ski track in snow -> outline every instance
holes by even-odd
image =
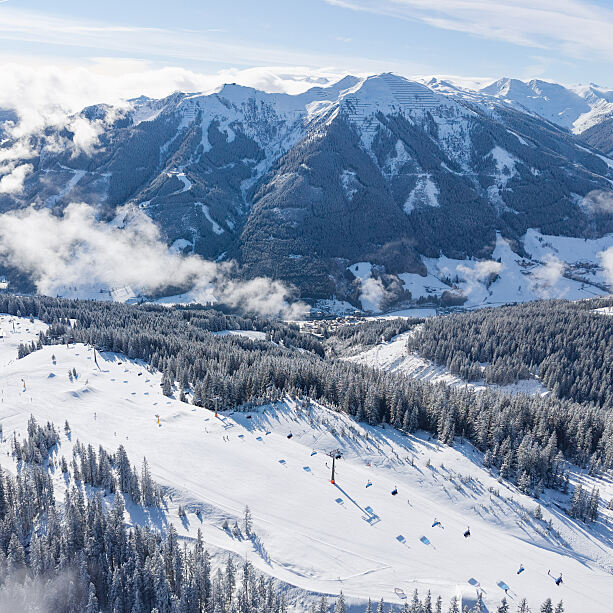
[[[445,448],[424,433],[407,437],[393,429],[366,426],[314,403],[306,410],[290,399],[246,413],[215,414],[161,395],[161,373],[150,373],[144,364],[110,352],[98,356],[99,368],[95,367],[91,349],[83,345],[47,346],[17,361],[17,344],[33,340],[43,324],[0,314],[0,418],[5,439],[0,448],[4,468],[14,473],[15,465],[8,454],[13,431],[23,437],[30,413],[40,422],[52,420],[62,433],[58,456],[70,457],[76,439],[114,452],[121,442],[137,467],[146,455],[154,478],[173,492],[163,517],[127,504],[126,523],[144,522],[160,529],[172,521],[182,538],[193,539],[199,526],[216,562],[222,563],[228,550],[246,557],[259,569],[301,589],[291,592],[292,611],[305,611],[305,592],[343,593],[354,606],[368,598],[401,604],[396,590],[440,593],[447,603],[452,595],[464,594],[466,604],[475,591],[469,580],[479,583],[491,611],[504,595],[497,583],[504,580],[518,600],[525,595],[534,611],[545,598],[564,599],[567,612],[583,611],[588,602],[593,613],[610,611],[612,558],[611,512],[600,508],[606,520],[590,528],[563,515],[553,503],[557,494],[545,493],[541,501],[545,520],[551,519],[562,537],[547,534],[543,524],[530,516],[537,503],[489,474],[481,465],[481,455],[467,443]],[[221,528],[223,521],[241,517],[245,503],[250,506],[261,548],[248,539],[237,539]],[[325,452],[338,448],[344,453],[337,465],[337,487],[330,484]],[[58,502],[63,500],[66,485],[58,470],[53,482]],[[565,584],[557,588],[547,573],[564,572]],[[613,495],[611,482],[598,483],[605,501]],[[394,352],[379,348],[379,360],[392,360]],[[74,367],[80,376],[72,383],[65,374]],[[73,433],[69,441],[62,428],[67,418]],[[178,516],[179,504],[188,510],[185,522]],[[468,524],[472,530],[470,540],[461,536]],[[446,529],[431,528],[435,516]],[[527,570],[520,576],[515,575],[520,562]],[[202,508],[202,522],[194,513]],[[400,495],[389,496],[395,486]],[[590,477],[579,476],[588,486]]]

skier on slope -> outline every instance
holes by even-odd
[[[466,539],[467,538],[471,536],[470,527],[468,526],[466,531],[465,531],[463,535]]]
[[[434,523],[433,521],[432,527],[434,527],[438,526],[443,529],[444,529],[441,522],[435,518],[434,519]]]
[[[517,572],[518,575],[522,573],[525,569],[523,565],[524,564],[520,564],[520,566]]]

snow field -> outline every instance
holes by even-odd
[[[497,480],[481,467],[481,455],[467,443],[445,448],[424,434],[407,437],[392,429],[366,426],[313,403],[308,409],[291,399],[247,413],[215,414],[161,395],[161,373],[150,373],[145,365],[108,352],[98,357],[99,369],[94,363],[91,349],[82,345],[48,346],[16,361],[17,343],[31,340],[44,324],[0,315],[0,384],[1,392],[0,415],[5,441],[16,431],[23,436],[30,413],[40,422],[52,420],[63,434],[59,454],[70,458],[73,442],[100,444],[112,453],[121,442],[137,467],[146,455],[155,480],[173,492],[164,516],[139,512],[128,504],[127,522],[148,522],[159,528],[172,521],[183,538],[193,538],[200,526],[208,547],[220,552],[232,551],[248,558],[258,569],[297,587],[294,611],[306,610],[300,602],[307,592],[343,593],[354,603],[372,598],[400,604],[396,588],[408,595],[417,587],[422,597],[429,588],[447,601],[459,591],[468,595],[480,588],[491,611],[504,594],[497,583],[506,582],[514,603],[526,595],[533,610],[546,598],[564,599],[567,611],[609,611],[612,563],[610,514],[604,516],[607,523],[592,529],[567,518],[551,501],[543,509],[544,519],[553,521],[554,533],[530,515],[538,503]],[[235,538],[222,528],[223,521],[241,517],[246,503],[251,508],[257,541]],[[337,463],[336,486],[331,484],[327,452],[339,448],[343,457]],[[14,470],[8,441],[0,444],[3,469]],[[546,572],[564,572],[565,583],[558,588]],[[60,500],[65,486],[60,473],[53,483]],[[604,482],[600,492],[607,501],[613,492]],[[73,433],[69,441],[62,429],[67,418]],[[71,383],[66,372],[75,367],[79,377]],[[184,522],[178,515],[179,504],[188,510]],[[431,527],[435,517],[442,522],[444,529]],[[521,562],[527,570],[521,576],[515,574]],[[462,535],[468,525],[473,535],[466,540]],[[202,508],[202,520],[194,513]]]

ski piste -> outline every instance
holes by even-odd
[[[611,558],[602,534],[562,514],[547,491],[536,502],[482,467],[482,455],[467,443],[446,447],[422,433],[406,436],[390,427],[381,428],[360,423],[314,402],[307,408],[291,397],[273,405],[219,414],[163,396],[160,386],[162,375],[123,355],[97,351],[97,368],[91,347],[78,344],[46,346],[17,361],[17,344],[33,340],[44,325],[23,318],[0,316],[5,337],[0,343],[0,418],[4,439],[0,446],[3,470],[16,473],[9,443],[15,430],[21,438],[32,413],[40,423],[51,421],[60,426],[68,419],[73,434],[70,441],[63,433],[58,454],[70,458],[76,440],[114,451],[122,443],[132,459],[147,457],[154,479],[173,492],[162,520],[146,514],[127,501],[126,523],[172,523],[188,544],[200,527],[216,561],[223,563],[229,552],[248,559],[258,569],[298,588],[294,610],[300,611],[299,600],[309,594],[337,594],[342,590],[349,602],[365,605],[368,598],[401,604],[396,588],[409,595],[417,588],[423,598],[427,589],[442,596],[446,606],[452,596],[462,593],[466,603],[478,588],[489,610],[495,610],[504,594],[497,582],[503,581],[519,601],[525,596],[534,611],[546,598],[563,599],[567,611],[610,612]],[[242,517],[246,503],[252,511],[254,528],[267,557],[249,540],[238,540],[222,528],[223,522]],[[330,484],[329,452],[340,449],[343,457],[336,465],[335,485]],[[67,488],[58,470],[53,480],[57,498],[62,500]],[[613,496],[610,484],[598,483],[605,501]],[[537,503],[542,505],[543,521],[533,519]],[[561,537],[546,533],[549,519]],[[71,382],[65,373],[74,368],[79,376]],[[186,522],[179,515],[179,506],[186,508]],[[516,575],[520,561],[527,571]],[[553,583],[561,571],[563,584]],[[462,537],[469,525],[472,537]],[[435,518],[446,527],[432,526]]]

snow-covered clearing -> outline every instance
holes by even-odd
[[[513,384],[502,386],[481,381],[468,382],[453,374],[443,366],[438,365],[420,356],[415,352],[409,352],[406,347],[407,338],[415,332],[412,330],[398,335],[388,342],[379,344],[356,355],[346,358],[351,361],[391,372],[399,372],[412,378],[429,381],[435,383],[444,383],[452,387],[463,387],[467,386],[477,390],[494,389],[505,393],[514,394],[518,393],[547,395],[551,392],[537,379],[523,380]]]
[[[613,316],[613,307],[604,307],[602,308],[596,309],[595,311],[601,314],[603,314]]]
[[[209,222],[211,224],[213,232],[218,235],[223,234],[224,230],[211,216],[210,211],[208,205],[201,203],[196,203],[197,206],[200,206],[203,214]]]
[[[426,173],[419,176],[416,186],[411,192],[403,207],[406,214],[410,214],[417,206],[424,205],[434,207],[440,206],[438,199],[439,191],[438,187],[429,174]]]
[[[254,340],[266,340],[266,333],[260,331],[248,330],[222,330],[224,331],[215,332],[211,333],[218,336],[226,336],[230,335],[236,336],[240,336]]]
[[[154,478],[174,491],[163,516],[137,512],[129,504],[126,522],[148,522],[159,528],[172,521],[183,538],[193,538],[200,527],[211,551],[232,551],[248,558],[257,568],[305,591],[293,592],[292,611],[305,611],[305,592],[339,593],[341,589],[353,605],[370,597],[401,604],[395,589],[439,592],[446,601],[459,591],[472,597],[479,588],[491,612],[504,594],[498,583],[507,582],[514,605],[525,595],[534,611],[545,598],[564,599],[567,612],[610,612],[612,552],[611,512],[601,507],[603,518],[593,528],[569,519],[552,501],[558,497],[550,492],[544,496],[544,521],[535,520],[531,513],[538,503],[497,480],[481,467],[481,455],[465,442],[452,448],[439,445],[425,434],[407,437],[392,429],[366,426],[316,404],[304,409],[291,399],[247,413],[214,414],[210,411],[164,397],[160,389],[161,373],[152,373],[142,364],[111,352],[98,357],[99,369],[94,362],[91,349],[83,345],[47,346],[17,361],[17,344],[33,340],[43,324],[0,315],[0,386],[1,392],[0,415],[5,441],[0,446],[4,469],[16,471],[9,453],[13,430],[23,436],[30,413],[40,421],[52,420],[60,429],[67,418],[73,431],[69,441],[63,431],[58,454],[69,458],[76,439],[113,451],[123,443],[131,460],[139,464],[146,455]],[[250,506],[259,541],[236,538],[222,528],[223,519],[241,516],[246,503]],[[339,448],[344,456],[337,463],[336,486],[330,483],[328,451]],[[53,483],[60,500],[66,485],[58,470]],[[613,495],[611,482],[598,483],[605,501]],[[558,588],[546,572],[564,573],[564,583]],[[75,367],[79,377],[71,383],[66,372]],[[186,507],[187,518],[179,519],[178,504]],[[555,530],[548,534],[545,521],[551,519]],[[445,529],[431,527],[436,516]],[[515,574],[521,563],[527,569],[520,575]],[[472,537],[462,537],[469,524]],[[389,494],[397,486],[398,496]],[[202,509],[202,520],[194,513]]]

